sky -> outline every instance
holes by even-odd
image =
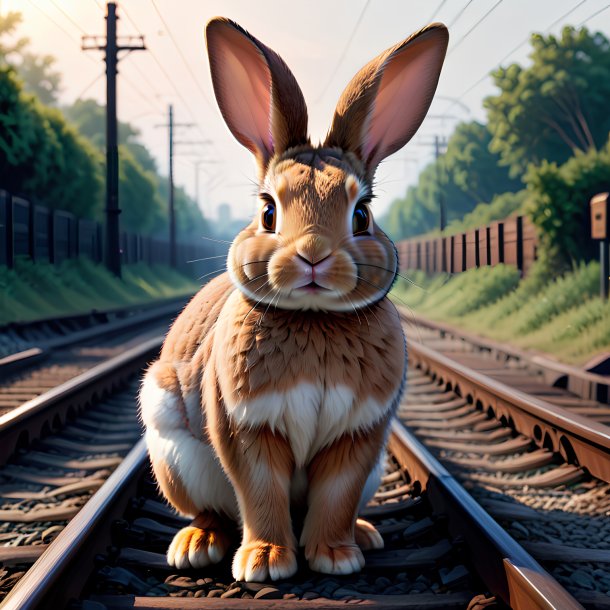
[[[310,133],[314,142],[323,138],[330,124],[338,96],[354,74],[373,57],[431,21],[441,21],[450,28],[450,44],[434,102],[417,135],[405,147],[386,160],[378,169],[375,214],[381,214],[417,180],[417,175],[432,158],[434,136],[449,136],[457,121],[486,118],[482,99],[497,92],[488,73],[500,64],[527,63],[531,32],[558,33],[564,25],[584,25],[610,36],[610,5],[607,0],[309,0],[303,3],[272,0],[118,0],[119,35],[143,35],[147,49],[123,56],[119,64],[118,117],[140,129],[141,139],[155,157],[162,173],[167,173],[168,149],[166,124],[168,104],[173,104],[176,123],[191,124],[176,129],[175,180],[194,196],[198,172],[199,202],[205,216],[214,220],[219,203],[228,203],[235,217],[248,218],[257,206],[254,195],[256,174],[251,154],[235,140],[223,122],[214,98],[203,34],[205,24],[216,15],[230,17],[280,54],[292,70],[303,91],[308,106]],[[103,52],[81,50],[81,35],[105,35],[105,0],[0,0],[0,12],[20,11],[24,19],[17,35],[31,38],[31,52],[53,55],[63,77],[60,103],[69,104],[80,98],[93,98],[105,104]]]

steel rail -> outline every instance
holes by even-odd
[[[517,610],[560,608],[564,610],[581,609],[581,605],[564,589],[485,512],[418,440],[397,421],[393,424],[389,448],[402,466],[407,468],[413,480],[418,480],[426,492],[435,512],[447,514],[449,531],[454,535],[464,535],[471,561],[492,593]],[[96,553],[103,552],[110,543],[110,523],[121,516],[130,496],[136,492],[139,477],[148,466],[144,441],[140,440],[123,462],[81,511],[59,535],[16,586],[3,603],[2,610],[38,610],[51,607],[61,607],[82,593],[91,567],[91,559]],[[196,603],[199,608],[233,607],[250,608],[256,603],[251,600],[231,600],[231,606],[219,606],[224,600],[201,598]],[[358,599],[359,605],[369,608],[396,608],[391,596],[382,598]],[[306,603],[301,600],[277,600],[282,608],[303,608]],[[344,608],[344,601],[321,600],[315,607]],[[131,597],[127,603],[137,607],[138,599]],[[261,605],[269,602],[261,600]]]
[[[540,372],[549,385],[566,389],[584,399],[595,400],[606,404],[610,403],[610,377],[595,372],[587,371],[571,365],[552,360],[541,352],[520,349],[465,331],[447,323],[428,319],[420,314],[405,311],[404,307],[397,304],[396,306],[404,322],[416,326],[420,326],[460,339],[481,350],[501,356],[506,360],[515,360],[525,363],[530,367]]]
[[[27,402],[6,414],[0,417],[0,464],[4,464],[19,447],[25,446],[51,429],[58,427],[69,417],[105,394],[118,388],[129,380],[134,374],[138,374],[147,363],[156,357],[164,339],[163,335],[148,340],[141,344],[97,365],[64,383]]]
[[[131,495],[135,493],[139,477],[147,466],[147,455],[145,441],[141,439],[112,474],[33,565],[0,605],[3,610],[42,610],[65,607],[71,598],[77,597],[82,589],[91,567],[91,559],[99,552],[103,552],[110,543],[110,526],[113,520],[122,516]]]
[[[483,409],[491,409],[497,419],[503,418],[515,429],[533,440],[538,445],[560,454],[567,461],[585,468],[595,477],[610,483],[610,427],[534,397],[471,369],[415,341],[410,341],[409,346],[410,363],[436,374],[437,379],[449,384],[455,392]]]
[[[414,479],[419,481],[435,511],[447,514],[449,532],[455,536],[462,536],[469,550],[471,560],[481,577],[492,593],[516,610],[549,609],[570,610],[583,607],[504,530],[497,523],[466,491],[445,468],[403,424],[395,420],[389,442],[390,450],[402,466],[408,469]]]
[[[94,310],[88,313],[51,319],[38,320],[34,322],[6,326],[5,328],[26,327],[30,325],[34,326],[45,324],[49,325],[98,316],[127,315],[118,319],[101,323],[56,337],[39,341],[37,346],[0,358],[0,375],[7,375],[47,358],[53,350],[100,337],[109,337],[126,330],[138,328],[159,318],[163,318],[179,312],[187,301],[187,297],[165,299],[160,303],[148,304],[123,308],[117,308],[99,312]]]

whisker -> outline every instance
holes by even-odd
[[[220,258],[225,258],[228,256],[225,254],[221,254],[223,255],[212,256],[196,259],[186,261],[186,263],[191,263]]]
[[[345,295],[341,297],[340,296],[341,300],[347,300],[352,308],[357,317],[359,323],[361,326],[361,322],[359,316],[359,315],[355,306],[353,302],[347,295]]]
[[[225,270],[225,266],[222,267],[207,273],[203,275],[198,278],[198,281],[200,281],[212,274],[216,273],[220,273],[224,271]]]
[[[205,236],[200,236],[200,238],[205,240],[212,241],[218,243],[230,244],[234,243],[232,241],[215,239],[216,238],[212,238]]]
[[[363,281],[381,291],[385,291],[385,288],[377,285],[378,284],[373,283],[359,275],[357,275],[357,278],[362,281]],[[400,297],[396,296],[398,295],[393,294],[391,297],[396,298],[402,302],[405,306],[411,310],[411,308],[409,304]]]
[[[386,271],[398,277],[400,277],[414,286],[418,287],[425,292],[429,292],[426,289],[419,285],[409,278],[399,273],[398,270],[395,271],[382,266],[365,263],[357,262],[356,264],[359,266],[366,266],[381,269]]]
[[[250,314],[267,296],[273,292],[274,288],[272,287],[266,294],[261,297],[248,312],[244,318],[242,322],[242,326],[244,325],[247,318]],[[268,284],[268,282],[264,282],[266,283],[254,292],[256,292],[266,285]]]
[[[400,297],[393,293],[392,298],[396,298],[404,304],[408,311],[411,315],[412,319],[411,323],[415,328],[417,330],[420,343],[423,343],[420,327],[416,319],[416,315],[414,311],[409,304]],[[382,288],[371,282],[365,279],[360,276],[356,276],[361,280],[367,283],[380,290],[382,290]]]
[[[383,325],[382,325],[380,320],[373,308],[369,305],[365,303],[364,307],[369,310],[371,314],[375,317],[380,327],[383,328]],[[366,294],[356,286],[353,290],[358,294],[360,294],[365,300],[366,298]]]

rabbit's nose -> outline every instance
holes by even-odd
[[[306,262],[313,266],[325,259],[331,254],[332,250],[326,239],[319,235],[309,235],[300,239],[296,245],[296,252],[298,256]]]

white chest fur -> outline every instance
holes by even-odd
[[[275,432],[280,433],[289,441],[298,467],[303,466],[314,456],[317,451],[342,435],[369,427],[386,415],[395,402],[395,395],[386,402],[380,402],[371,397],[357,400],[351,388],[341,385],[326,388],[320,384],[302,382],[283,392],[269,392],[248,400],[238,400],[232,404],[225,403],[227,411],[239,426],[248,427],[267,425]]]

